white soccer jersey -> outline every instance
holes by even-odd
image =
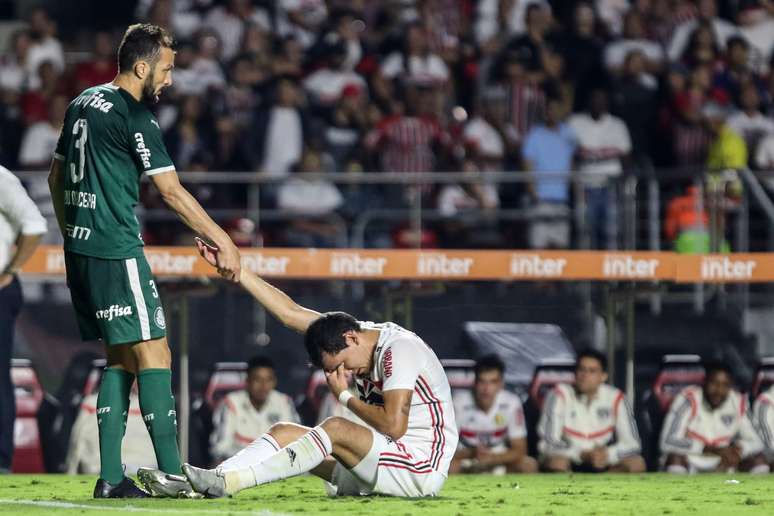
[[[769,455],[774,454],[774,384],[767,390],[759,394],[755,401],[753,409],[753,418],[759,434],[763,441]]]
[[[525,424],[523,408],[519,397],[509,391],[501,390],[497,395],[493,404],[489,411],[485,412],[478,407],[472,391],[462,391],[454,397],[455,416],[457,420],[461,446],[470,448],[481,446],[492,449],[499,450],[505,450],[512,439],[526,438],[527,432]]]
[[[559,384],[546,398],[538,427],[539,443],[538,447],[541,455],[565,457],[576,463],[581,463],[580,454],[599,446],[606,446],[608,454],[608,463],[614,465],[624,458],[639,454],[641,448],[639,436],[630,406],[621,390],[606,384],[601,385],[596,396],[592,399],[576,392],[574,386],[567,384]]]
[[[299,418],[292,401],[290,397],[275,390],[270,393],[266,401],[259,412],[252,404],[246,390],[240,390],[229,393],[217,409],[213,418],[214,430],[210,440],[211,452],[214,458],[218,460],[232,456],[270,429],[272,424],[279,422],[299,422]]]
[[[361,328],[380,331],[374,354],[374,366],[368,378],[357,378],[356,383],[360,399],[369,404],[384,405],[383,392],[398,389],[414,390],[410,409],[406,434],[398,441],[425,452],[432,469],[446,475],[457,446],[458,434],[449,384],[444,370],[432,349],[417,335],[393,323],[378,324],[369,322],[361,322]],[[385,462],[385,466],[399,467],[398,463],[391,466]],[[380,459],[380,463],[389,459]]]
[[[732,391],[722,405],[713,411],[703,397],[703,389],[699,386],[692,386],[683,390],[672,402],[661,432],[660,447],[662,454],[677,454],[685,456],[702,456],[705,445],[722,447],[735,444],[741,447],[742,458],[746,458],[763,451],[763,443],[757,433],[748,414],[748,401],[738,391]],[[715,456],[707,456],[715,462],[720,459]],[[713,467],[710,463],[707,468]]]

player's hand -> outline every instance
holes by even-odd
[[[218,250],[217,248],[206,243],[199,237],[195,237],[195,242],[198,249],[199,253],[206,262],[213,267],[217,267],[217,258]]]
[[[348,379],[343,364],[335,370],[331,372],[325,372],[327,382],[333,396],[338,399],[339,395],[344,391],[348,389]]]
[[[200,255],[213,267],[217,268],[219,274],[225,278],[235,282],[239,282],[241,277],[241,258],[239,252],[233,243],[221,249],[204,242],[201,238],[195,236],[195,241]]]
[[[9,274],[5,273],[6,274],[0,274],[0,290],[1,290],[8,286],[13,282],[14,278],[13,274]]]

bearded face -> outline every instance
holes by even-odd
[[[161,90],[160,85],[156,86],[155,75],[155,65],[143,84],[142,95],[142,102],[151,105],[158,103]]]

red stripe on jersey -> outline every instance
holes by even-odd
[[[595,439],[613,431],[615,427],[611,426],[599,431],[587,434],[570,428],[568,427],[564,427],[563,431],[567,433],[572,436],[577,438],[590,440]]]
[[[441,441],[439,448],[439,453],[434,462],[432,467],[437,468],[443,455],[446,442],[445,441],[444,426],[445,428],[445,420],[442,405],[439,399],[434,394],[427,381],[420,375],[418,378],[428,392],[431,399],[435,402],[440,414],[440,421],[439,430]]]
[[[377,467],[382,467],[402,469],[407,470],[413,473],[420,474],[428,474],[433,472],[433,469],[420,470],[410,467],[393,463],[379,462]]]

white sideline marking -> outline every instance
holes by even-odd
[[[160,512],[174,514],[191,514],[195,513],[206,514],[212,514],[226,512],[230,513],[247,514],[255,516],[285,516],[281,513],[276,513],[265,509],[258,511],[243,511],[232,508],[225,508],[209,510],[205,509],[196,509],[192,508],[183,510],[179,509],[134,507],[130,505],[124,506],[112,506],[79,504],[67,502],[28,500],[20,500],[0,499],[0,505],[23,505],[63,509],[74,509],[81,510],[85,509],[96,510],[108,510],[128,512]]]

